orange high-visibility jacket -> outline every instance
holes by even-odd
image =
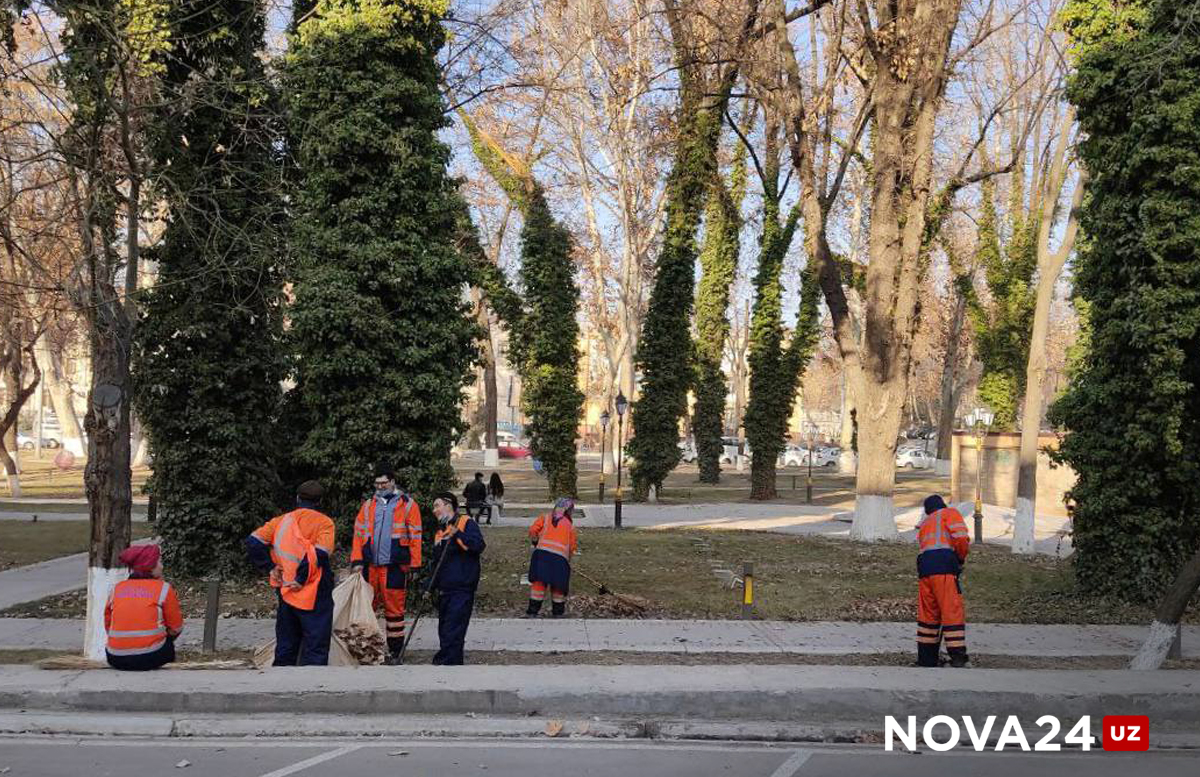
[[[283,600],[297,609],[312,610],[315,606],[318,587],[324,573],[317,562],[316,550],[320,549],[331,555],[334,546],[335,528],[331,519],[318,511],[306,508],[300,508],[274,518],[251,535],[269,547],[272,560],[283,571],[282,582],[272,581],[272,586],[280,588]]]
[[[163,646],[169,633],[176,634],[182,630],[183,620],[179,603],[174,590],[168,583],[159,579],[138,579],[124,580],[115,586],[105,608],[105,626],[108,637],[107,648],[109,653],[116,656],[129,656],[153,653]]]
[[[575,554],[577,547],[577,533],[570,518],[564,516],[555,527],[551,514],[544,514],[539,516],[529,530],[530,539],[536,541],[537,549],[546,551],[569,560],[571,556]]]
[[[946,507],[922,518],[918,528],[919,551],[918,560],[918,575],[922,577],[938,574],[960,574],[961,564],[968,556],[970,539],[966,525],[961,514],[954,507]]]
[[[422,563],[422,524],[420,508],[408,494],[401,494],[392,516],[392,525],[390,535],[392,542],[390,565],[414,568],[420,567]],[[376,557],[373,545],[377,507],[375,498],[370,498],[362,504],[356,518],[351,558],[351,563],[373,564]]]

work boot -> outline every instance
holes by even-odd
[[[562,618],[565,614],[565,602],[552,602],[552,618]]]
[[[527,610],[524,616],[526,618],[537,618],[543,602],[539,600],[530,599],[528,605]]]
[[[384,663],[388,666],[397,666],[402,665],[402,660],[399,652],[395,652],[389,654]]]
[[[939,664],[938,649],[938,645],[926,643],[918,643],[917,665],[923,667],[937,667]]]
[[[955,652],[950,654],[949,659],[950,666],[954,668],[963,668],[968,666],[969,662],[968,655],[964,652]]]

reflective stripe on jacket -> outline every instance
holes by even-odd
[[[388,566],[420,567],[421,563],[422,524],[420,508],[410,496],[402,494],[394,510],[391,531],[391,555]],[[373,497],[362,504],[356,517],[351,557],[351,562],[375,563],[374,541],[376,513],[376,501]]]
[[[919,577],[941,574],[960,574],[961,565],[967,556],[969,549],[969,534],[962,516],[955,508],[948,507],[924,516],[918,526],[919,553],[917,563]]]
[[[153,653],[163,646],[168,636],[168,631],[177,632],[182,629],[182,616],[177,597],[169,584],[159,579],[139,578],[122,581],[115,586],[106,607],[105,614],[108,653],[115,656],[129,656]]]
[[[577,535],[571,519],[565,516],[555,524],[552,515],[543,514],[539,516],[530,528],[529,533],[530,538],[536,541],[536,548],[559,556],[569,561],[577,548]]]
[[[310,610],[314,608],[319,588],[324,577],[323,564],[318,562],[318,551],[327,559],[333,549],[335,530],[332,520],[318,511],[308,508],[300,508],[275,518],[252,533],[250,540],[266,546],[269,551],[271,561],[282,570],[283,585],[272,580],[272,585],[279,588],[283,600],[297,609]]]

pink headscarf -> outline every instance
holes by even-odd
[[[128,548],[119,555],[119,562],[130,568],[132,575],[136,577],[144,577],[149,576],[159,562],[161,555],[160,548],[156,545],[137,545]]]

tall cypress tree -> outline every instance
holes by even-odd
[[[1052,409],[1051,420],[1069,430],[1056,456],[1076,471],[1073,557],[1078,579],[1088,590],[1153,601],[1200,542],[1200,264],[1200,176],[1200,52],[1200,0],[1151,2],[1146,27],[1138,32],[1143,16],[1095,15],[1092,3],[1074,3],[1068,10],[1079,59],[1067,96],[1076,105],[1084,138],[1079,151],[1090,178],[1080,223],[1087,237],[1076,262],[1076,289],[1089,308],[1090,349],[1079,365],[1068,390]]]
[[[158,279],[146,301],[137,335],[134,367],[136,407],[147,429],[155,469],[148,488],[158,505],[157,529],[172,569],[196,575],[241,569],[239,544],[247,533],[276,510],[280,497],[274,429],[286,366],[281,347],[281,250],[276,222],[282,210],[271,94],[260,57],[265,29],[261,4],[234,0],[182,0],[165,5],[170,45],[158,60],[164,106],[152,130],[156,183],[167,205],[166,227],[161,244],[150,257],[159,263]]]
[[[527,428],[533,455],[546,466],[551,496],[576,496],[577,488],[576,441],[584,399],[577,377],[580,329],[576,318],[580,294],[574,275],[571,238],[568,230],[552,216],[544,191],[525,162],[506,153],[494,139],[464,115],[477,159],[500,185],[522,214],[520,279],[523,292],[518,311],[509,310],[492,292],[488,296],[510,331],[511,359],[523,381],[521,405],[530,422]]]
[[[717,483],[720,478],[720,461],[728,383],[722,368],[724,349],[729,327],[727,312],[730,292],[736,272],[740,246],[739,234],[742,224],[740,210],[746,187],[746,154],[744,145],[739,145],[728,186],[718,177],[711,186],[705,220],[705,241],[699,257],[702,273],[696,304],[696,369],[692,426],[696,444],[700,482]]]
[[[379,459],[393,464],[399,478],[421,501],[454,483],[449,451],[462,429],[460,403],[474,363],[476,330],[462,292],[471,272],[456,243],[461,203],[447,169],[449,150],[436,135],[447,124],[435,56],[446,38],[440,21],[446,10],[445,0],[320,0],[310,14],[297,24],[286,66],[289,130],[298,171],[292,225],[295,276],[290,335],[297,383],[289,402],[289,420],[299,431],[294,452],[297,473],[317,475],[327,484],[329,511],[347,527],[360,498],[370,489],[371,467]]]

